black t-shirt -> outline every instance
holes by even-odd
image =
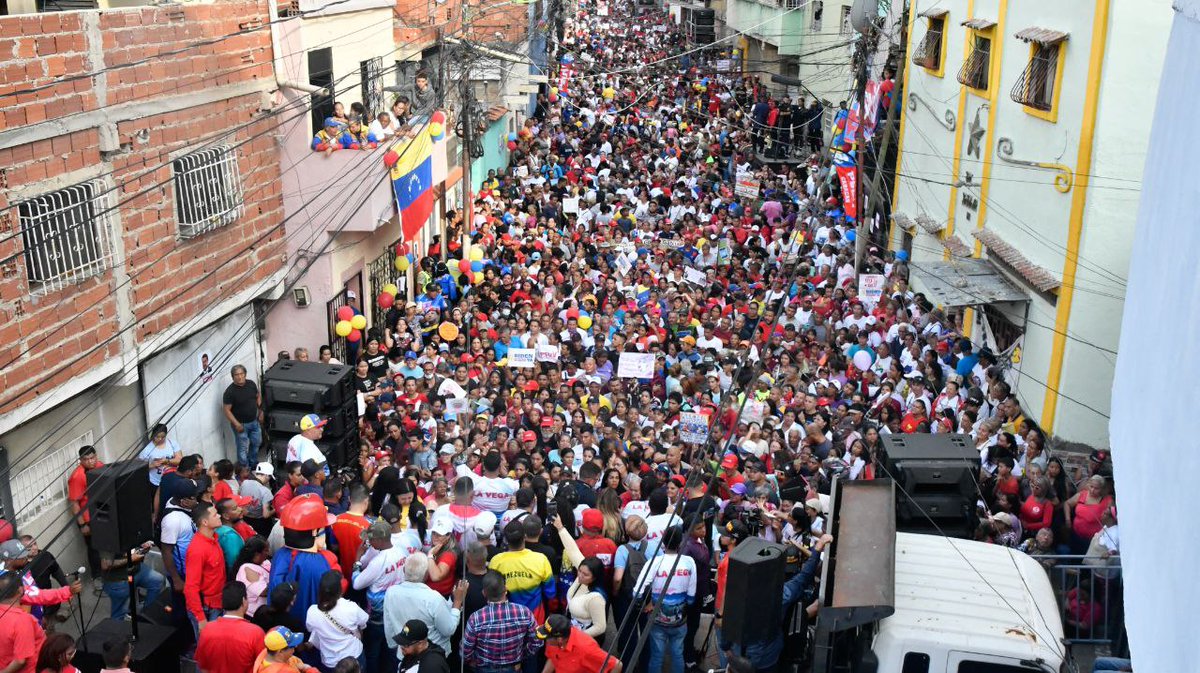
[[[226,389],[223,396],[223,404],[230,405],[233,416],[240,423],[248,423],[258,420],[258,387],[254,381],[248,380],[241,386],[231,383]]]
[[[371,379],[378,379],[386,375],[388,371],[387,351],[381,347],[379,351],[374,356],[364,351],[361,356],[368,364],[368,374]]]

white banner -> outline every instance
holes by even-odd
[[[740,421],[748,424],[753,423],[762,423],[766,415],[767,407],[767,403],[754,400],[747,400],[744,405],[741,416]]]
[[[563,211],[564,214],[575,214],[579,213],[580,197],[573,197],[571,198],[566,198],[562,199]]]
[[[655,365],[655,355],[651,353],[644,353],[622,352],[619,357],[617,376],[621,378],[634,378],[643,379],[652,378]]]
[[[685,281],[704,287],[707,283],[707,278],[705,272],[694,268],[689,267],[685,269]]]
[[[886,283],[886,276],[879,274],[860,274],[858,281],[858,289],[859,295],[865,303],[876,304],[881,300]]]
[[[536,354],[535,358],[537,362],[558,362],[560,355],[560,351],[558,347],[554,346],[542,346],[540,345],[535,348]]]
[[[447,413],[456,415],[468,412],[470,404],[469,398],[450,398],[446,400],[446,409]]]
[[[681,412],[679,416],[679,425],[680,437],[684,442],[694,444],[703,444],[707,442],[709,433],[708,418],[703,414],[692,412]]]
[[[508,361],[507,363],[509,368],[532,368],[535,366],[536,354],[536,349],[520,348],[510,348],[507,355]]]

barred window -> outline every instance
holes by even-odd
[[[1029,62],[1010,93],[1011,99],[1025,106],[1029,112],[1050,121],[1055,121],[1056,113],[1056,95],[1061,86],[1061,77],[1060,68],[1065,55],[1064,48],[1068,33],[1051,29],[1036,27],[1028,27],[1016,33],[1015,37],[1030,44],[1030,58]]]
[[[110,196],[98,182],[87,182],[65,188],[17,204],[27,277],[34,293],[57,290],[102,272],[107,266],[110,255]]]
[[[51,512],[59,516],[59,509],[67,500],[67,478],[77,463],[79,448],[93,444],[92,431],[87,432],[57,448],[51,449],[35,462],[14,475],[11,481],[14,514],[18,525],[25,525],[42,515]]]
[[[852,8],[849,6],[842,6],[841,10],[840,35],[852,35],[854,31],[851,19],[851,12]]]
[[[927,17],[928,25],[924,38],[913,54],[913,63],[927,69],[937,71],[941,70],[944,34],[946,22],[946,14]]]
[[[822,31],[823,5],[822,0],[814,0],[812,3],[811,28],[811,32],[818,33]]]
[[[191,153],[174,160],[172,164],[174,175],[175,208],[179,237],[184,238],[194,237],[236,221],[243,211],[243,196],[236,151],[226,147],[215,147]]]
[[[957,79],[962,84],[975,89],[988,90],[990,70],[990,54],[992,42],[991,38],[986,36],[975,33],[972,51],[960,70]]]

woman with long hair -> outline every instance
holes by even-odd
[[[426,584],[444,597],[450,598],[455,582],[455,572],[460,552],[451,526],[449,531],[435,526],[430,532],[431,548],[428,554],[430,563],[426,580]]]
[[[607,627],[607,607],[608,599],[603,589],[605,568],[603,562],[597,557],[584,557],[569,531],[563,524],[561,517],[554,517],[553,523],[563,548],[564,559],[576,568],[575,578],[566,592],[568,611],[572,624],[603,645]]]
[[[620,497],[614,489],[607,487],[600,491],[597,497],[597,507],[603,515],[604,523],[602,531],[603,536],[611,540],[618,545],[624,543],[623,521],[621,515],[622,502]]]
[[[270,552],[266,539],[257,535],[246,540],[233,565],[235,579],[246,586],[248,607],[246,617],[251,618],[261,606],[266,603],[269,583],[270,563],[268,559]]]
[[[76,652],[76,645],[74,639],[69,635],[62,633],[55,633],[47,636],[38,655],[35,669],[37,673],[78,673],[78,670],[70,663]]]
[[[309,642],[319,650],[322,665],[327,670],[331,670],[344,658],[349,657],[359,660],[360,665],[364,664],[361,634],[368,621],[368,614],[356,604],[344,598],[342,594],[342,576],[340,572],[331,570],[322,575],[319,582],[317,603],[309,607],[306,616],[306,627],[310,635]]]

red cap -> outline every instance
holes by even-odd
[[[475,359],[474,356],[468,353],[469,354],[463,354],[460,359],[460,363],[467,364],[473,363]]]
[[[537,441],[537,436],[535,432],[531,430],[527,430],[522,433],[522,441]]]
[[[602,531],[604,523],[603,515],[598,509],[590,508],[582,512],[581,523],[583,530],[598,531]]]
[[[550,416],[543,416],[541,420],[541,427],[548,428],[553,426],[553,418]]]
[[[682,488],[686,485],[686,478],[682,475],[674,475],[671,479],[671,481],[674,481],[678,486]]]
[[[722,458],[721,467],[727,469],[737,469],[739,462],[736,454],[731,453]]]
[[[540,388],[539,384],[535,381],[528,381],[524,386],[524,390],[527,392],[537,392]]]
[[[379,461],[390,456],[390,454],[386,451],[381,451],[374,452],[374,457],[376,461]]]
[[[234,495],[233,498],[238,507],[245,507],[255,502],[254,498],[247,496]]]
[[[826,407],[830,405],[830,400],[826,397],[819,397],[816,403],[818,407]]]

